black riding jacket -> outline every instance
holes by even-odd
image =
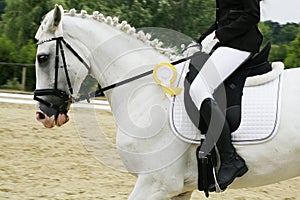
[[[254,53],[258,52],[262,41],[263,37],[258,28],[258,24],[260,20],[260,9],[259,0],[216,0],[216,19],[213,25],[198,39],[200,43],[204,38],[215,30],[216,30],[216,35],[220,42],[219,46],[225,46],[237,49]]]

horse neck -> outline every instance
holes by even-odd
[[[74,41],[80,41],[81,45],[84,50],[85,57],[89,60],[91,67],[91,73],[103,87],[120,81],[131,76],[148,71],[150,69],[152,69],[161,62],[168,62],[170,58],[160,53],[148,44],[138,39],[134,36],[124,32],[111,25],[91,19],[84,19],[77,17],[66,17],[64,27],[66,33],[65,36]]]

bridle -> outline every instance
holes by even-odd
[[[96,91],[85,94],[83,94],[78,97],[73,97],[73,90],[70,78],[68,71],[63,45],[64,44],[73,54],[85,67],[88,71],[88,74],[90,74],[90,67],[85,61],[67,41],[62,37],[55,37],[36,43],[39,45],[47,42],[56,41],[55,69],[54,88],[46,89],[36,89],[34,92],[34,100],[35,100],[45,105],[50,108],[54,109],[58,111],[58,113],[67,113],[69,104],[81,101],[86,100],[90,103],[90,98],[97,97],[101,96],[105,91],[115,88],[133,81],[144,77],[149,75],[153,73],[153,70],[148,71],[133,77],[127,79],[99,89]],[[69,94],[64,91],[58,89],[58,80],[59,62],[60,56],[63,63],[63,67],[68,86]],[[41,97],[50,96],[56,96],[63,103],[56,104],[58,103],[51,103]],[[197,56],[196,53],[192,55],[178,60],[170,63],[170,64],[175,65],[191,59],[192,57]]]
[[[34,100],[35,100],[45,105],[50,108],[52,108],[58,111],[58,113],[67,113],[68,111],[68,107],[69,103],[75,102],[78,101],[76,98],[72,97],[73,93],[73,90],[70,78],[67,67],[66,59],[64,50],[63,45],[64,44],[73,54],[85,67],[88,71],[89,74],[90,72],[90,68],[89,66],[84,60],[74,49],[63,37],[55,37],[50,39],[39,42],[38,45],[42,44],[47,42],[56,41],[55,67],[54,84],[54,88],[48,89],[36,89],[34,92]],[[68,88],[69,92],[69,94],[68,94],[64,91],[58,89],[58,78],[59,66],[60,56],[62,60],[62,61]],[[42,98],[40,97],[48,96],[50,95],[54,96],[61,100],[60,102],[63,102],[63,104],[58,104],[49,102]]]

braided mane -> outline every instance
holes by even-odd
[[[105,23],[122,31],[140,40],[146,44],[151,46],[155,49],[160,53],[165,55],[169,57],[171,60],[178,59],[179,55],[179,51],[177,47],[173,47],[165,48],[162,47],[164,43],[160,41],[160,40],[156,38],[152,40],[151,39],[151,34],[147,33],[145,33],[141,30],[137,32],[136,28],[132,26],[126,21],[119,22],[119,18],[117,17],[105,16],[101,13],[98,11],[94,11],[92,15],[88,15],[87,11],[83,10],[79,13],[74,9],[72,9],[68,11],[65,11],[64,15],[69,16],[93,19],[102,23]],[[183,50],[185,47],[184,43],[181,47]]]

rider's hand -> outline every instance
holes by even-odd
[[[215,31],[213,32],[204,39],[201,43],[202,47],[202,51],[209,54],[213,48],[219,41],[216,36]]]

